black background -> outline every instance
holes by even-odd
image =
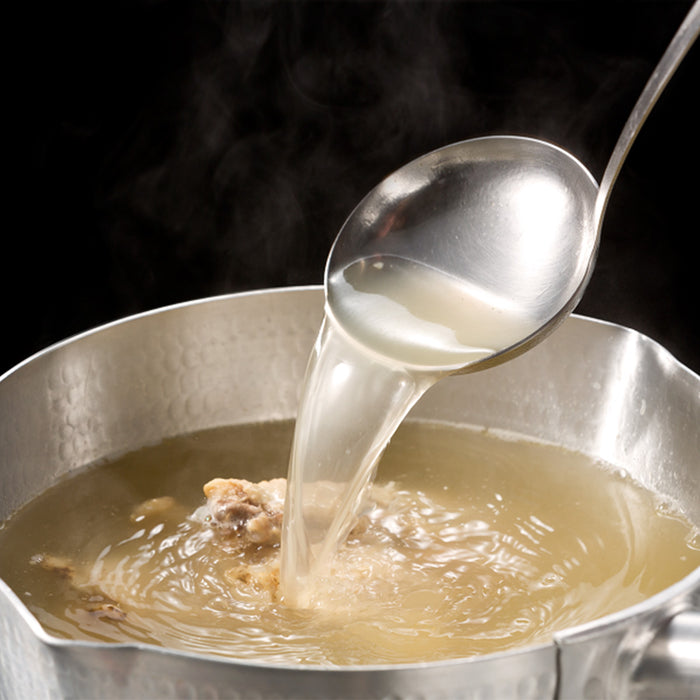
[[[500,132],[547,138],[571,151],[599,178],[627,114],[691,3],[687,2],[316,2],[102,2],[87,4],[29,3],[6,25],[13,46],[6,86],[8,204],[3,241],[3,295],[6,318],[0,372],[49,344],[102,323],[167,304],[234,291],[321,282],[326,254],[339,226],[360,198],[389,172],[424,152],[457,140]],[[700,314],[698,310],[698,192],[700,49],[694,48],[642,132],[624,168],[608,208],[597,267],[578,312],[628,325],[655,338],[696,371],[700,370]]]

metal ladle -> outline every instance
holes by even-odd
[[[354,262],[391,255],[407,259],[463,281],[484,298],[513,307],[530,322],[523,334],[467,364],[441,368],[448,372],[468,372],[502,362],[538,343],[573,310],[585,290],[594,265],[604,213],[616,178],[636,137],[666,85],[692,45],[700,29],[700,0],[696,1],[683,21],[646,85],[624,127],[598,187],[587,169],[573,155],[545,141],[515,136],[496,136],[467,140],[433,151],[407,164],[385,179],[360,202],[341,228],[328,258],[325,279],[328,312],[335,313],[337,304],[334,284]],[[376,323],[368,314],[365,325]]]

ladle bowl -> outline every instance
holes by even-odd
[[[382,272],[385,258],[404,260],[458,281],[465,295],[478,301],[480,318],[488,325],[502,324],[504,315],[518,320],[511,333],[499,334],[486,346],[488,352],[457,367],[445,366],[447,372],[465,372],[499,363],[538,343],[573,310],[582,296],[593,269],[605,209],[624,160],[653,107],[700,32],[700,0],[692,6],[646,84],[621,133],[598,187],[585,166],[564,150],[541,140],[515,136],[497,136],[463,141],[426,154],[396,171],[371,191],[353,211],[341,229],[328,257],[325,282],[328,309],[344,329],[361,342],[371,336],[380,314],[372,312],[378,296],[366,293],[347,272],[354,263],[374,265],[373,277],[392,273]],[[443,324],[435,309],[451,298],[448,292],[427,302],[418,311],[391,293],[411,343],[422,344],[425,324]],[[468,315],[447,326],[447,332],[468,338],[473,319]],[[364,301],[355,303],[350,325],[341,289],[346,297],[360,295]],[[369,293],[385,287],[374,279]]]
[[[467,286],[497,314],[507,310],[526,321],[532,333],[508,348],[461,369],[483,368],[523,351],[554,327],[572,310],[581,297],[593,267],[598,238],[593,216],[598,187],[593,177],[577,159],[559,147],[537,139],[512,136],[495,136],[468,140],[440,148],[405,165],[380,183],[361,201],[344,224],[329,255],[326,271],[326,286],[331,311],[335,305],[333,278],[359,260],[380,260],[389,257],[400,258],[437,270]]]

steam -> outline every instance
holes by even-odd
[[[11,101],[18,125],[16,142],[23,166],[12,177],[24,191],[17,202],[25,228],[8,240],[7,260],[32,262],[33,298],[10,313],[13,343],[3,344],[5,369],[53,341],[121,316],[175,302],[242,289],[320,282],[327,251],[339,227],[361,197],[387,174],[417,155],[457,140],[495,133],[527,134],[553,141],[574,153],[599,177],[621,127],[644,82],[689,7],[689,0],[607,4],[602,22],[597,4],[578,0],[568,2],[364,0],[348,2],[264,0],[97,3],[72,8],[62,5],[28,9],[20,71],[23,87]],[[694,297],[694,272],[682,235],[693,217],[694,185],[676,163],[690,161],[697,118],[690,101],[678,99],[697,84],[697,46],[678,75],[675,103],[665,96],[631,155],[610,206],[599,263],[584,301],[585,312],[638,327],[662,341],[670,336],[679,355],[695,341],[698,313],[676,313]],[[12,276],[7,276],[6,298],[18,293]],[[666,133],[656,138],[651,131],[660,118]]]
[[[619,56],[614,30],[587,41],[590,22],[578,28],[582,17],[589,18],[585,3],[546,3],[547,12],[532,3],[390,2],[246,2],[194,4],[175,59],[147,97],[136,120],[105,165],[101,203],[105,230],[116,256],[111,282],[141,308],[229,291],[320,282],[328,248],[344,220],[364,194],[394,169],[420,154],[454,141],[494,133],[513,133],[545,138],[573,151],[599,177],[624,120],[654,62],[634,55]],[[659,29],[660,51],[668,37]]]

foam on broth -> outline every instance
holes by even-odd
[[[464,657],[547,641],[555,631],[622,609],[666,588],[700,565],[699,532],[686,518],[620,472],[560,448],[456,426],[409,422],[400,427],[381,461],[376,481],[385,498],[367,513],[368,526],[341,546],[329,577],[320,580],[316,603],[303,610],[281,604],[275,588],[231,576],[236,556],[219,543],[199,511],[203,483],[216,476],[234,476],[257,480],[284,475],[293,425],[289,422],[238,426],[176,438],[71,475],[29,503],[0,528],[0,573],[49,632],[57,637],[112,642],[145,642],[172,648],[274,663],[340,665],[417,662]],[[37,566],[36,554],[67,558],[87,585],[78,590],[57,572]],[[90,595],[107,595],[124,613],[124,618],[88,613]],[[247,551],[245,564],[264,565],[278,561],[279,547]],[[148,514],[134,509],[148,499],[170,497],[171,507]]]

